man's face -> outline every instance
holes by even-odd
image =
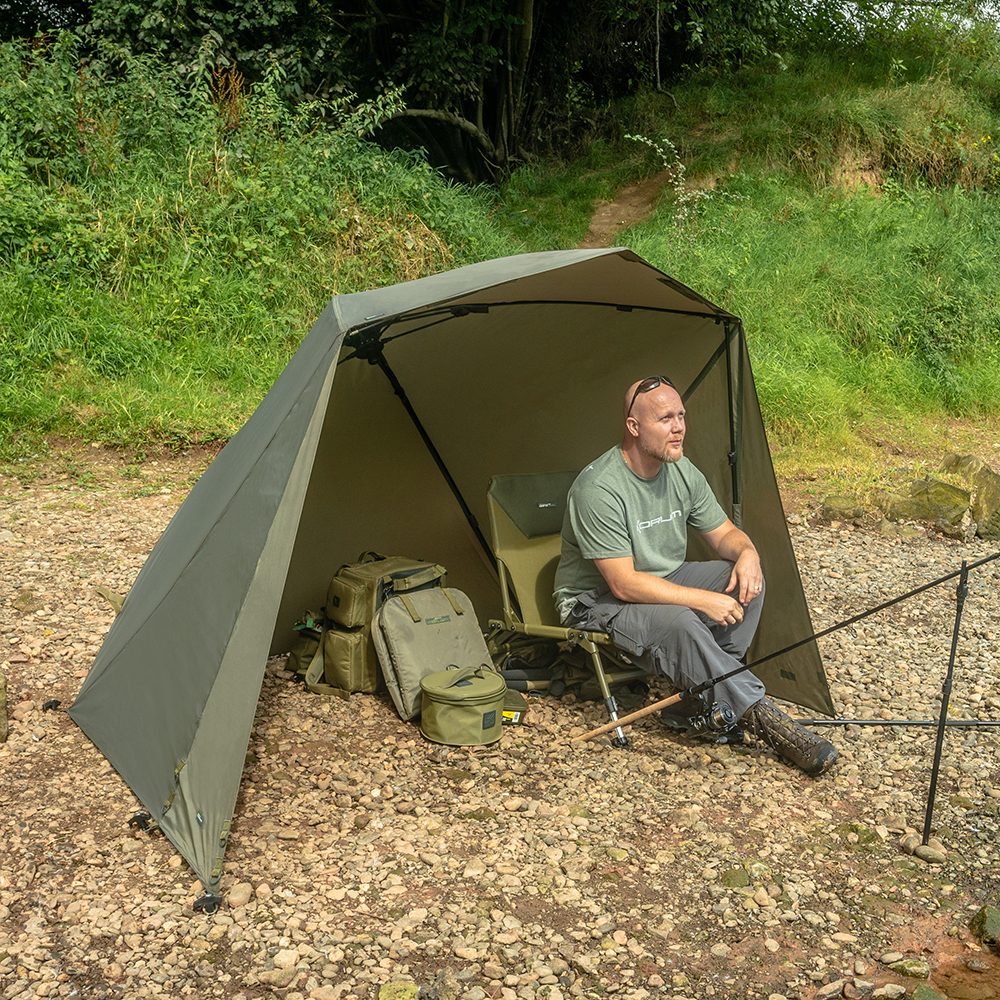
[[[662,462],[676,462],[683,457],[683,444],[686,431],[685,410],[680,395],[672,388],[665,385],[637,397],[632,414],[636,424],[638,446],[643,453]]]

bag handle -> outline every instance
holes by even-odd
[[[421,587],[440,579],[446,575],[446,569],[438,564],[432,564],[409,573],[404,572],[398,575],[394,574],[391,577],[391,587],[394,592],[401,593]]]
[[[414,624],[420,623],[423,619],[410,596],[405,593],[398,593],[392,598],[402,603],[412,620]],[[451,605],[456,615],[461,616],[465,614],[464,610],[455,599],[449,588],[439,588]]]
[[[475,676],[481,679],[484,677],[484,671],[496,673],[490,665],[484,663],[474,666],[459,668],[457,664],[449,664],[446,670],[450,672],[453,668],[456,674],[443,686],[450,689],[463,681]]]

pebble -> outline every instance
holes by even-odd
[[[829,1000],[842,995],[847,981],[843,979],[839,979],[822,986],[817,989],[815,994],[816,1000]]]
[[[226,901],[229,906],[235,909],[246,905],[249,901],[253,892],[253,888],[251,884],[247,882],[243,882],[235,884],[226,895]]]

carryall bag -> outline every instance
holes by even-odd
[[[442,566],[399,556],[385,557],[373,552],[364,552],[357,562],[340,567],[330,583],[318,633],[315,620],[307,622],[313,628],[299,630],[304,649],[296,654],[294,667],[290,658],[290,668],[302,675],[307,688],[314,693],[347,697],[352,693],[371,693],[380,689],[381,676],[371,632],[374,614],[389,594],[415,592],[428,587],[441,587],[447,571]],[[316,646],[307,646],[308,639],[316,639]],[[305,655],[311,647],[312,651],[308,660]]]
[[[462,592],[453,588],[436,587],[412,593],[397,594],[386,599],[376,616],[373,628],[373,638],[386,685],[401,718],[407,720],[419,715],[421,702],[421,679],[452,664],[464,667],[490,663],[489,655],[471,600]]]
[[[347,628],[363,627],[370,624],[383,601],[389,594],[410,592],[430,586],[442,586],[447,571],[442,566],[399,556],[385,557],[373,552],[361,553],[357,562],[343,565],[330,581],[325,610],[329,619],[338,625]]]
[[[455,746],[474,746],[495,742],[502,735],[502,715],[505,699],[506,685],[502,677],[489,666],[484,664],[458,669],[452,668],[430,674],[421,680],[422,691],[420,728],[423,735],[434,742]]]

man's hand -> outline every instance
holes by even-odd
[[[725,590],[727,594],[737,588],[737,592],[733,595],[741,605],[746,606],[754,599],[760,595],[763,584],[763,576],[759,556],[753,546],[743,550],[734,563],[729,582]]]
[[[742,622],[744,615],[743,608],[739,602],[726,594],[692,588],[692,595],[696,595],[690,605],[692,609],[703,613],[718,625],[729,626]]]

